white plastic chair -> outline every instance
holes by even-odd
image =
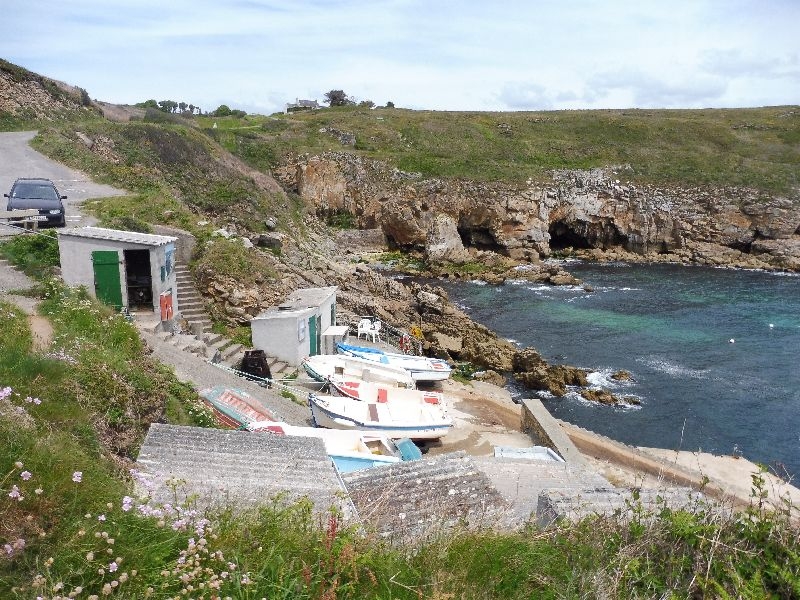
[[[380,341],[380,331],[382,327],[382,321],[375,321],[371,327],[370,334],[373,342]]]
[[[358,322],[357,331],[357,339],[361,339],[360,338],[362,334],[365,336],[365,340],[367,337],[372,335],[372,322],[368,319],[362,319]]]

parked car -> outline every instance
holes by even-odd
[[[8,198],[7,210],[38,209],[40,214],[27,218],[63,228],[66,224],[63,200],[67,199],[66,195],[61,195],[51,180],[38,178],[20,178],[15,181],[9,193],[3,195]]]

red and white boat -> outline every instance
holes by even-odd
[[[215,418],[220,426],[233,429],[242,428],[253,422],[266,421],[276,421],[275,416],[259,402],[259,400],[242,390],[220,386],[202,390],[198,393],[206,404],[211,408]]]
[[[441,393],[434,391],[417,390],[387,386],[379,383],[361,381],[357,379],[334,374],[327,378],[330,385],[330,392],[335,395],[345,396],[366,402],[381,403],[392,401],[424,403],[444,406],[444,398]]]

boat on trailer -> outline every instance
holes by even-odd
[[[338,375],[369,382],[380,383],[396,387],[414,388],[415,384],[411,374],[406,370],[398,366],[384,365],[363,358],[341,354],[332,355],[315,355],[304,358],[301,362],[302,367],[313,379],[325,383],[332,375]]]
[[[349,472],[382,465],[391,464],[402,461],[421,459],[421,452],[409,439],[394,441],[384,435],[368,431],[326,429],[291,425],[283,422],[262,421],[248,424],[246,430],[256,432],[267,432],[272,434],[301,437],[314,437],[322,440],[329,455],[340,472]]]
[[[427,390],[416,390],[393,387],[378,383],[366,382],[360,380],[339,375],[331,375],[328,379],[330,394],[344,396],[365,402],[413,402],[444,406],[445,402],[443,394],[439,392]]]
[[[442,381],[448,379],[452,371],[451,367],[446,361],[429,357],[387,352],[378,348],[337,343],[337,350],[341,354],[357,357],[371,361],[377,364],[400,367],[407,370],[415,381],[426,382]]]
[[[376,402],[365,402],[344,396],[317,395],[312,393],[308,398],[315,426],[336,429],[366,430],[380,433],[394,439],[403,438],[416,439],[438,439],[448,434],[453,427],[453,423],[441,406],[428,404],[397,401],[380,403]]]
[[[242,390],[223,386],[215,386],[215,387],[202,390],[199,393],[205,404],[211,409],[218,424],[224,428],[240,428],[254,422],[275,421],[275,416],[260,403],[258,399]]]

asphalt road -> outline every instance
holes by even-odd
[[[68,197],[65,203],[67,219],[67,227],[79,227],[96,224],[96,220],[80,213],[80,204],[88,199],[125,195],[129,192],[106,185],[92,182],[87,175],[67,167],[41,154],[30,147],[29,142],[37,133],[33,131],[27,132],[0,132],[0,190],[4,193],[8,193],[14,181],[21,177],[40,177],[52,180],[61,194]],[[0,236],[12,234],[15,232],[0,223]],[[7,208],[7,199],[3,197],[2,209]]]

